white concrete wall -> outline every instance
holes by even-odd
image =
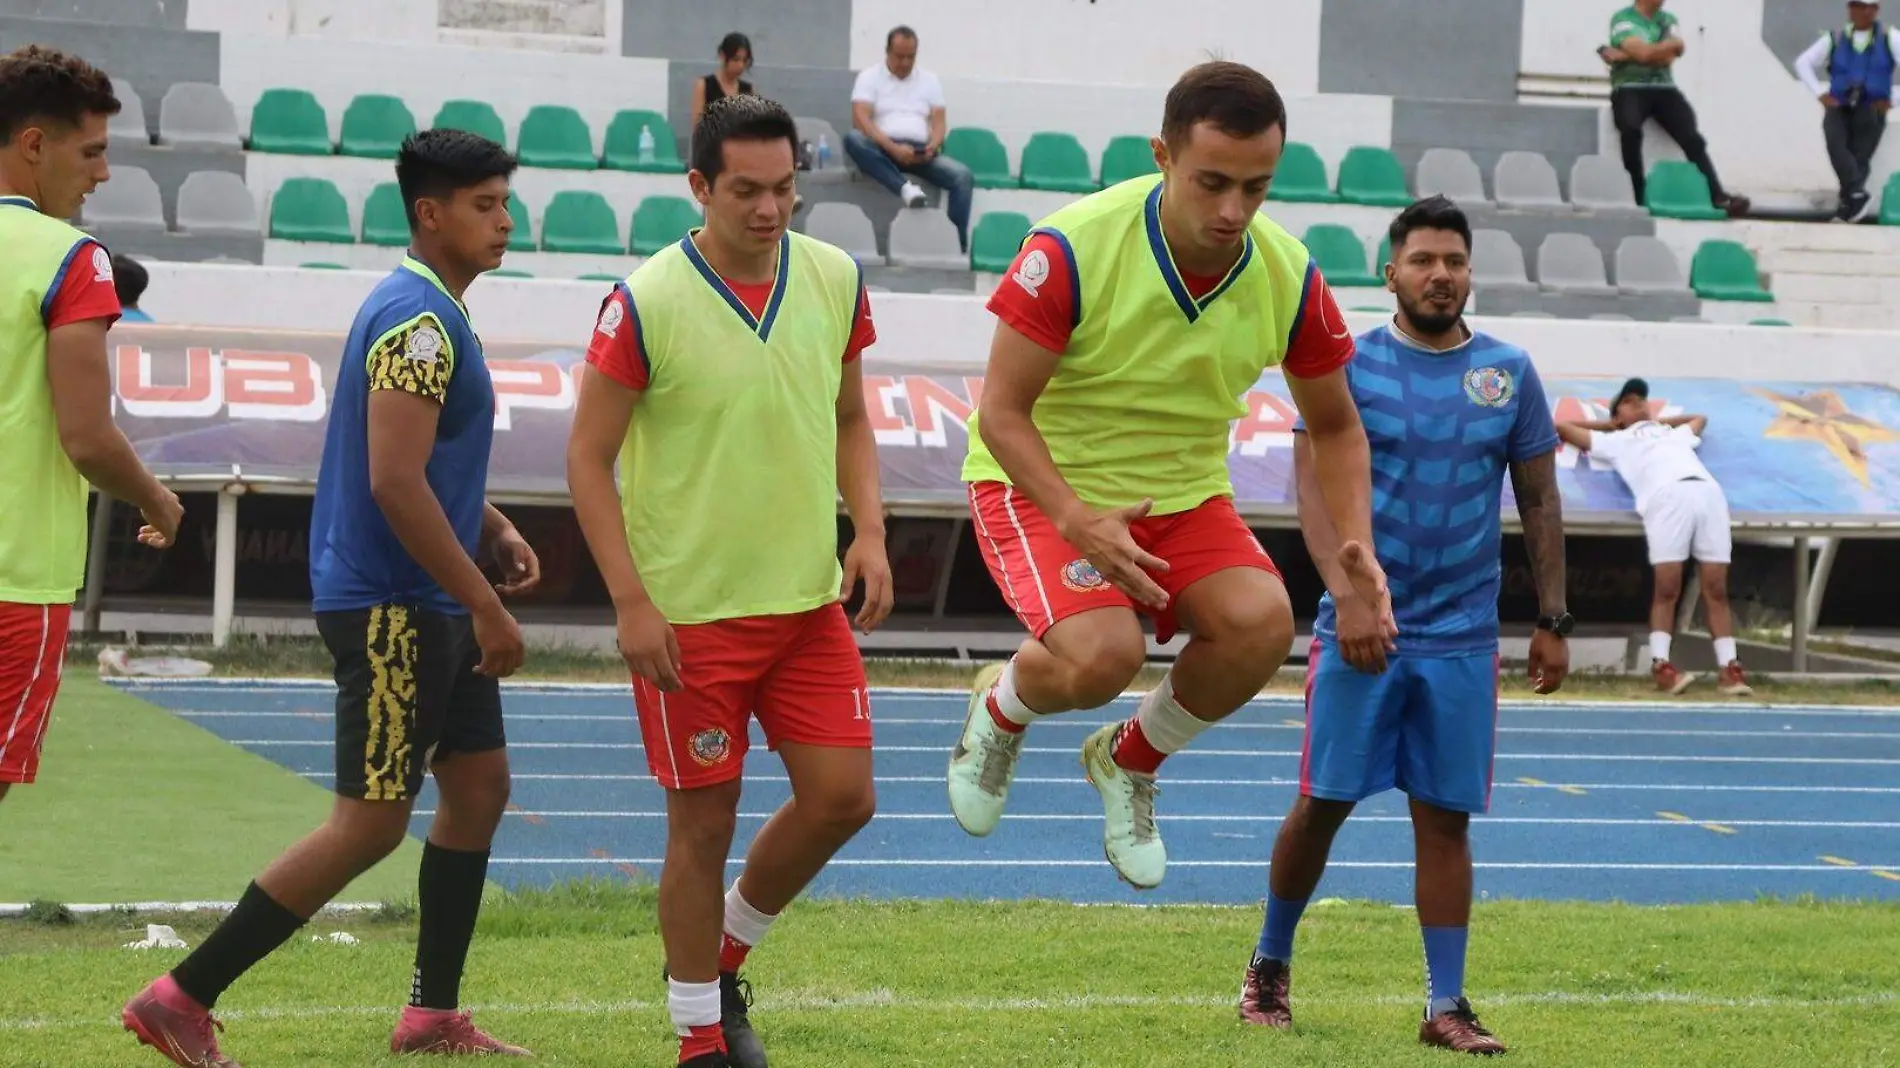
[[[483,18],[495,13],[467,0],[282,0],[193,0],[187,14],[188,28],[240,35],[337,39],[395,44],[453,43],[497,48],[619,54],[624,0],[570,0],[573,17],[554,27],[512,26],[498,28]]]

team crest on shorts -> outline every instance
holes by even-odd
[[[1489,407],[1502,407],[1514,396],[1515,384],[1510,372],[1494,367],[1470,369],[1463,378],[1463,387],[1470,400],[1476,404]]]
[[[708,767],[724,762],[730,754],[731,747],[729,734],[723,728],[710,728],[696,733],[691,736],[688,743],[689,752],[693,759],[701,765]]]
[[[1075,592],[1083,593],[1107,587],[1108,583],[1091,562],[1084,558],[1075,560],[1065,565],[1062,571],[1062,580],[1065,586]]]

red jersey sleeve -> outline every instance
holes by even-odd
[[[1345,319],[1316,263],[1309,262],[1303,293],[1282,366],[1285,372],[1301,378],[1320,378],[1349,363],[1355,351],[1355,343]]]
[[[1080,316],[1076,267],[1072,252],[1064,238],[1049,232],[1037,232],[1023,245],[1006,276],[989,298],[988,309],[998,318],[1045,349],[1058,354],[1064,352]]]
[[[626,286],[621,282],[603,302],[600,314],[586,354],[587,362],[616,382],[632,390],[643,391],[649,384],[650,364],[640,333],[639,321]]]
[[[47,329],[94,319],[117,320],[123,312],[116,291],[110,254],[97,242],[86,240],[78,243],[70,254],[46,302],[44,320]]]
[[[866,290],[861,283],[857,309],[851,336],[843,357],[844,363],[850,363],[860,358],[864,351],[876,343],[877,335],[871,312],[867,288]]]

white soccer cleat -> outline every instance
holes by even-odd
[[[1119,724],[1109,724],[1092,733],[1083,745],[1081,761],[1089,780],[1099,792],[1105,809],[1104,846],[1106,857],[1121,878],[1137,889],[1152,889],[1164,880],[1167,853],[1155,822],[1154,799],[1159,790],[1154,776],[1126,770],[1113,761],[1113,747]]]
[[[1027,731],[1012,733],[997,727],[986,705],[989,692],[1004,669],[1004,665],[992,665],[981,670],[974,681],[962,733],[949,761],[948,790],[952,811],[959,825],[971,836],[983,837],[991,833],[1000,821]]]

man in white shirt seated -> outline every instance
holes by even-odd
[[[915,179],[921,178],[945,191],[949,215],[966,249],[975,178],[965,164],[941,154],[946,132],[946,111],[942,86],[935,73],[915,67],[919,41],[914,31],[902,25],[889,32],[884,61],[859,73],[852,94],[854,127],[845,137],[845,150],[864,174],[898,195],[908,208],[921,208],[926,195]]]
[[[1635,377],[1624,384],[1613,403],[1610,421],[1558,422],[1558,435],[1567,443],[1611,464],[1630,489],[1645,527],[1650,562],[1654,569],[1654,589],[1650,611],[1652,675],[1659,689],[1675,695],[1688,687],[1695,678],[1674,667],[1669,658],[1685,562],[1692,556],[1697,561],[1702,600],[1720,669],[1719,690],[1730,695],[1750,694],[1737,654],[1726,585],[1732,545],[1729,508],[1722,489],[1696,454],[1708,417],[1682,414],[1658,421],[1651,415],[1647,382]]]
[[[1793,62],[1794,72],[1824,107],[1824,132],[1831,163],[1840,183],[1839,220],[1859,223],[1879,209],[1873,193],[1866,188],[1872,161],[1885,132],[1893,93],[1896,56],[1900,56],[1900,31],[1879,22],[1879,4],[1868,0],[1852,0],[1847,5],[1848,24],[1842,29],[1825,33]]]

